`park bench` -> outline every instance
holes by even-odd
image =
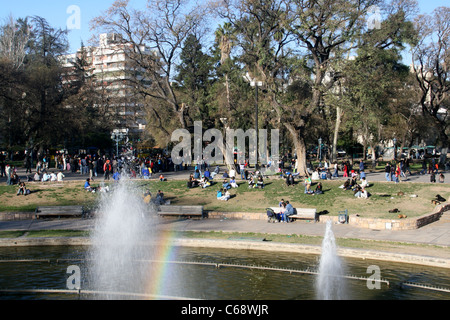
[[[161,216],[176,216],[180,217],[182,216],[190,218],[195,217],[199,217],[203,218],[204,217],[203,206],[182,206],[166,205],[162,205],[160,206],[159,206],[157,214]]]
[[[296,214],[289,216],[289,218],[294,219],[303,219],[310,220],[319,221],[319,214],[318,214],[316,209],[314,208],[294,208]],[[279,207],[271,207],[272,210],[276,213],[280,213],[281,208]]]
[[[75,206],[41,206],[36,208],[35,213],[35,218],[38,219],[41,217],[56,217],[60,218],[62,216],[81,216],[83,217],[85,213],[84,208],[83,206],[73,205]]]

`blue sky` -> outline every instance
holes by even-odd
[[[20,18],[37,15],[46,19],[52,27],[65,29],[67,25],[71,26],[69,36],[70,48],[70,52],[74,52],[79,48],[82,40],[87,45],[93,33],[91,31],[89,26],[91,19],[99,15],[110,7],[114,0],[18,0],[0,0],[0,6],[1,10],[0,17],[0,21],[6,19],[11,13],[14,18]],[[448,0],[418,0],[420,13],[430,13],[436,8],[440,6],[448,6]],[[147,2],[144,0],[130,0],[131,6],[137,8],[138,6],[142,7]],[[79,8],[80,27],[75,24],[77,20],[73,19],[77,12],[67,9]]]

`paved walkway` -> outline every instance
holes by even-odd
[[[297,221],[293,223],[269,223],[259,220],[242,220],[224,219],[180,220],[162,219],[157,222],[160,228],[164,230],[179,231],[204,231],[243,232],[277,234],[298,234],[316,236],[323,236],[325,232],[326,224],[302,221]],[[419,229],[402,231],[384,230],[376,230],[361,228],[343,224],[337,224],[333,225],[333,232],[337,238],[350,238],[370,240],[380,240],[446,246],[450,246],[450,212],[445,212],[440,221],[430,224]],[[62,219],[60,220],[41,220],[7,221],[0,222],[0,231],[11,230],[54,230],[58,229],[89,230],[94,227],[95,219]]]

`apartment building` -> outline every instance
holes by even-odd
[[[127,54],[127,50],[133,49],[131,45],[124,42],[119,34],[100,34],[98,46],[90,46],[81,48],[75,53],[63,56],[61,60],[63,67],[67,68],[64,81],[68,82],[75,81],[73,75],[70,71],[74,68],[76,60],[82,58],[85,63],[83,67],[87,76],[92,77],[94,83],[96,88],[104,97],[103,101],[106,101],[108,113],[112,116],[114,122],[115,130],[137,134],[141,133],[145,128],[146,123],[144,118],[143,106],[132,82],[138,81],[145,84],[142,73],[136,67]],[[148,54],[152,53],[146,48],[141,46],[140,50]]]

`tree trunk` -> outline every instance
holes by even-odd
[[[301,135],[302,131],[301,129],[297,129],[292,125],[288,123],[284,123],[285,126],[291,135],[296,150],[297,158],[297,172],[302,176],[309,176],[309,174],[307,170],[306,153],[306,147],[304,139],[302,133]]]
[[[337,107],[336,110],[336,118],[334,134],[333,139],[333,143],[331,159],[332,162],[336,162],[337,160],[337,143],[339,134],[339,130],[341,122],[342,112],[340,107]]]
[[[372,162],[372,167],[374,171],[376,168],[376,163],[377,161],[376,156],[376,152],[375,148],[373,144],[370,145],[372,156],[371,158]]]
[[[231,104],[230,101],[230,94],[229,83],[228,74],[225,74],[225,84],[226,88],[227,102],[228,112],[230,109]]]

